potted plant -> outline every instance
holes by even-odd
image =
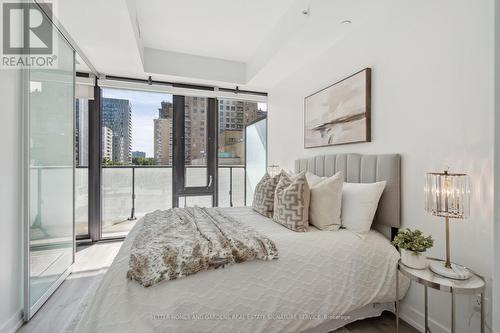
[[[426,250],[432,247],[434,242],[431,236],[425,237],[420,230],[414,230],[406,229],[404,230],[400,230],[394,239],[392,243],[400,249],[401,253],[401,259],[403,264],[409,267],[417,269],[426,269]]]

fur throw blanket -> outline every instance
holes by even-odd
[[[197,273],[202,270],[215,269],[228,265],[256,259],[265,260],[278,259],[278,251],[273,241],[227,215],[220,208],[207,208],[193,207],[191,208],[176,208],[162,211],[158,210],[145,215],[142,219],[142,225],[132,245],[127,277],[138,282],[145,287],[151,286],[163,280],[171,280]]]

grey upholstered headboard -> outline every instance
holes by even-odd
[[[359,183],[367,183],[381,181],[386,181],[387,183],[379,203],[378,209],[374,221],[374,226],[386,226],[396,228],[401,227],[401,191],[400,168],[401,158],[399,154],[370,155],[350,154],[338,154],[334,155],[322,155],[304,159],[299,159],[295,161],[295,172],[309,171],[319,176],[333,176],[337,171],[342,171],[346,182]]]

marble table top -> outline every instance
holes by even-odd
[[[399,269],[401,273],[416,282],[441,291],[458,293],[459,294],[476,294],[484,291],[485,285],[484,279],[479,275],[471,271],[471,277],[466,280],[457,280],[444,277],[436,274],[430,270],[428,266],[424,269],[415,269],[405,266],[400,260],[399,265]],[[444,261],[434,258],[427,258],[427,262],[434,261]]]

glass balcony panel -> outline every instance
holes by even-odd
[[[218,169],[218,206],[221,207],[230,207],[230,168],[225,168],[223,167]]]
[[[80,167],[75,168],[75,231],[76,235],[88,235],[88,168]]]
[[[172,207],[172,167],[147,167],[143,166],[135,168],[135,181],[133,185],[132,168],[124,167],[107,167],[103,168],[102,180],[103,184],[103,210],[102,214],[103,228],[103,237],[125,236],[142,216],[147,213],[159,209],[164,210]],[[219,207],[230,207],[231,195],[229,189],[232,181],[232,200],[234,206],[244,206],[245,188],[245,167],[219,167]],[[212,196],[208,195],[188,196],[179,198],[179,207],[190,207],[195,206],[212,207]],[[192,167],[187,169],[195,183],[206,176],[203,169]],[[132,196],[133,190],[132,186],[135,186],[135,205],[134,220],[130,220],[132,213]],[[82,197],[81,202],[86,202],[84,198],[86,185],[82,183],[78,191]],[[82,168],[77,171],[82,173],[82,180],[87,169]],[[83,216],[85,209],[82,204],[79,210]],[[232,180],[229,175],[232,171]]]
[[[104,237],[116,236],[121,235],[126,235],[135,222],[126,220],[130,217],[132,208],[132,168],[102,168],[102,232]]]
[[[232,179],[232,189],[233,203],[233,207],[240,207],[245,206],[245,170],[242,166],[241,168],[233,168],[232,171],[233,172]],[[251,198],[249,202],[251,203]]]
[[[135,169],[135,192],[136,196],[135,205],[135,214],[138,219],[147,213],[158,209],[163,210],[168,209],[172,207],[172,170],[170,167],[166,168],[139,168],[141,167]]]
[[[73,221],[72,200],[72,186],[67,186],[73,176],[73,167],[45,167],[30,167],[30,202],[35,203],[31,206],[30,213],[30,304],[33,305],[50,287],[72,262],[73,254],[72,250],[73,230],[72,225],[64,226],[68,221]]]

